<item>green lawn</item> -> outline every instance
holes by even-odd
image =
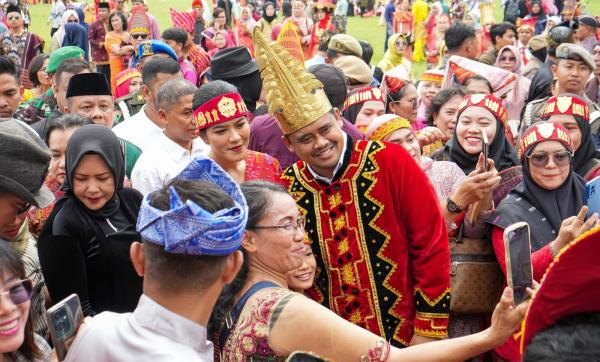
[[[358,39],[367,41],[371,43],[374,49],[373,63],[377,63],[383,55],[385,32],[385,27],[378,26],[378,17],[363,18],[357,17],[350,17],[348,20],[348,33]],[[147,0],[149,4],[149,11],[158,19],[161,30],[171,26],[169,11],[169,6],[181,10],[185,10],[190,8],[191,0]],[[48,44],[50,28],[46,21],[47,17],[50,12],[50,5],[42,4],[30,6],[30,12],[33,20],[31,26],[31,30],[46,39]],[[589,0],[588,7],[590,13],[596,15],[600,14],[600,0]],[[419,75],[425,70],[425,63],[414,64],[415,75]],[[495,11],[495,17],[497,21],[502,21],[502,11]],[[496,9],[501,10],[498,4]],[[496,0],[499,5],[501,0]]]

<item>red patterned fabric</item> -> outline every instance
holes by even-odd
[[[436,195],[427,177],[406,151],[399,145],[370,141],[349,141],[341,174],[329,186],[316,180],[302,160],[284,171],[282,181],[306,218],[306,231],[316,257],[318,267],[314,287],[307,290],[307,294],[345,319],[382,337],[398,347],[407,346],[414,334],[435,338],[447,338],[449,303],[449,246],[445,224],[440,212]]]
[[[281,169],[278,161],[274,158],[264,153],[248,150],[245,159],[246,166],[245,175],[245,181],[257,180],[261,180],[274,182],[278,182],[281,175]]]
[[[210,66],[210,57],[208,53],[200,46],[196,44],[193,44],[188,55],[189,61],[191,62],[199,76],[202,76]]]
[[[191,10],[187,12],[181,12],[174,9],[170,7],[170,13],[171,19],[173,26],[181,28],[189,33],[193,35],[194,33],[194,27],[196,16],[196,10]]]

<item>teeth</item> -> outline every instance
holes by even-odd
[[[15,328],[17,326],[18,322],[18,320],[14,320],[13,322],[6,324],[0,326],[0,332],[4,332]]]

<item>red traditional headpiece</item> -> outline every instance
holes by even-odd
[[[444,78],[444,72],[443,72],[439,70],[428,70],[423,73],[421,77],[421,81],[427,81],[432,82],[436,84],[442,85]]]
[[[384,75],[384,80],[380,87],[382,90],[387,91],[392,93],[396,93],[397,92],[407,84],[407,82],[406,81],[396,77],[388,75]]]
[[[194,115],[197,128],[198,131],[235,119],[250,115],[240,93],[227,93],[211,99],[203,104],[194,111]]]
[[[573,241],[559,253],[547,270],[539,288],[532,299],[522,329],[521,352],[527,347],[536,334],[554,325],[560,318],[579,313],[600,312],[600,264],[597,257],[600,253],[600,227],[596,227]]]
[[[203,5],[201,1],[202,0],[193,0],[192,4],[192,8],[195,9],[203,9]]]
[[[572,153],[574,153],[573,145],[566,129],[561,125],[549,122],[538,122],[529,128],[524,134],[519,145],[518,154],[519,159],[520,159],[522,163],[527,152],[529,150],[539,143],[545,141],[557,141],[561,143]]]
[[[553,115],[568,115],[577,116],[582,118],[589,122],[589,106],[584,100],[576,96],[562,95],[564,96],[553,96],[547,100],[542,117],[542,119],[547,119]]]
[[[194,27],[196,16],[196,10],[191,10],[187,12],[181,12],[174,9],[170,7],[170,13],[171,19],[173,26],[181,28],[191,34],[194,34]]]
[[[313,4],[313,7],[317,9],[329,9],[331,10],[335,8],[335,6],[333,2],[333,0],[321,0]]]
[[[381,89],[372,87],[365,87],[354,91],[348,96],[344,102],[343,109],[344,111],[349,107],[366,102],[371,101],[378,101],[385,102],[384,93]]]
[[[517,27],[517,31],[518,30],[522,28],[528,28],[533,31],[535,31],[536,18],[523,19],[519,18],[516,23]]]
[[[498,99],[492,95],[480,94],[469,94],[464,97],[463,101],[459,104],[458,118],[465,109],[476,106],[484,108],[491,112],[498,120],[504,124],[506,129],[508,119],[508,115],[506,109]]]

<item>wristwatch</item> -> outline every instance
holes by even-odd
[[[450,197],[447,198],[446,207],[449,213],[459,213],[463,211],[465,209],[461,209]]]

